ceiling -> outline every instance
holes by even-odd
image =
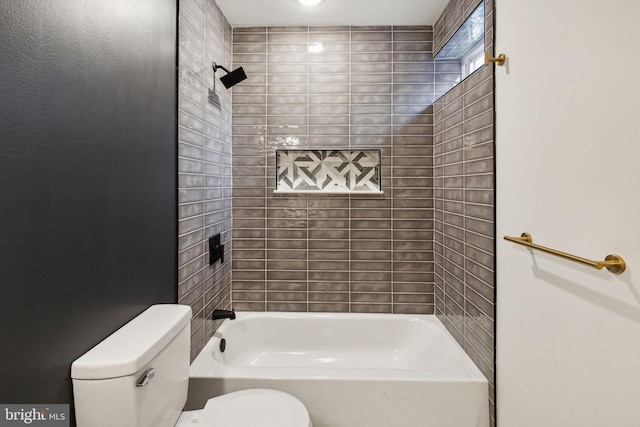
[[[312,7],[304,6],[293,0],[216,0],[219,6],[230,23],[233,27],[298,25],[311,26],[346,25],[433,25],[447,4],[449,0],[324,0],[320,5]]]

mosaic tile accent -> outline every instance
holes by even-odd
[[[380,150],[355,151],[347,150],[277,150],[277,184],[276,191],[345,193],[358,192],[380,192]]]

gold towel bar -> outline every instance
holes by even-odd
[[[604,267],[613,274],[620,274],[624,272],[626,268],[626,264],[622,257],[618,255],[607,255],[604,261],[594,261],[583,258],[542,246],[533,243],[531,235],[528,233],[522,233],[520,237],[504,236],[504,239],[516,243],[554,255],[577,262],[593,267],[600,270]]]

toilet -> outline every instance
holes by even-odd
[[[190,321],[192,313],[189,306],[170,304],[152,306],[73,362],[71,370],[77,427],[313,427],[305,407],[298,399],[281,391],[265,389],[247,389],[209,399],[203,410],[183,411],[188,389],[190,353]]]

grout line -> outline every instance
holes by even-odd
[[[203,41],[202,46],[203,50],[202,53],[204,62],[204,70],[203,72],[205,80],[207,75],[206,56],[207,51],[206,30],[206,25],[203,25],[202,32]],[[203,286],[202,303],[202,308],[203,318],[206,319],[206,286]],[[203,247],[203,252],[205,255],[208,251],[207,242],[207,237],[204,232],[204,227],[203,230],[203,240],[201,243]],[[202,211],[206,217],[206,206],[205,197],[206,189],[204,189],[202,196]],[[206,24],[206,17],[209,6],[209,2],[205,2],[204,7],[204,12],[203,17]],[[206,169],[204,166],[204,161],[206,156],[203,156],[202,163],[203,161],[203,171],[202,169],[203,178],[206,183]],[[203,343],[204,344],[205,335],[204,321],[203,324],[203,331],[202,335]],[[206,271],[206,263],[205,261],[203,268]],[[205,127],[207,126],[206,120],[203,120]],[[203,148],[206,140],[206,135],[203,144]],[[203,279],[202,284],[204,285],[206,281]],[[203,225],[207,222],[203,219]]]
[[[310,31],[309,27],[306,27],[307,31],[307,45],[305,50],[307,59],[306,88],[306,141],[305,145],[309,148],[310,134],[309,130],[310,126],[309,120],[310,114],[310,107],[309,103],[310,93],[310,57],[309,53],[310,37]],[[310,261],[309,256],[309,194],[305,196],[306,202],[306,312],[309,312],[309,265]]]
[[[394,190],[395,188],[393,184],[395,178],[394,174],[395,170],[394,165],[394,144],[395,140],[394,123],[394,111],[395,83],[393,79],[394,75],[394,69],[395,65],[394,61],[395,57],[395,32],[392,26],[391,31],[391,46],[392,50],[391,57],[391,71],[389,75],[391,82],[390,112],[389,112],[391,132],[390,164],[390,194],[390,217],[391,221],[390,226],[390,266],[391,270],[390,275],[391,281],[390,285],[391,297],[391,312],[395,313],[394,294],[395,273],[394,256],[394,252],[393,248],[394,244]]]
[[[348,116],[349,120],[348,125],[348,149],[351,150],[352,146],[352,131],[351,127],[352,111],[352,88],[353,84],[352,73],[352,58],[353,54],[352,50],[353,42],[352,26],[349,26],[349,46],[348,87],[349,91],[348,96]],[[348,277],[348,287],[349,293],[348,310],[350,314],[352,311],[352,294],[351,265],[352,261],[351,257],[352,247],[352,236],[351,232],[352,212],[352,196],[348,195],[348,212],[349,214],[348,219],[349,223],[348,234],[348,246],[349,244],[348,261],[349,268]]]
[[[263,296],[264,302],[264,312],[268,311],[268,265],[269,259],[268,236],[267,238],[268,230],[269,204],[268,179],[268,122],[269,116],[268,112],[269,108],[269,58],[268,41],[270,33],[267,26],[264,30],[265,60],[265,91],[264,136],[264,147],[263,145],[265,163],[263,175],[264,179],[264,207],[265,211],[264,222],[264,253],[263,251],[264,261],[263,280],[264,292]]]

